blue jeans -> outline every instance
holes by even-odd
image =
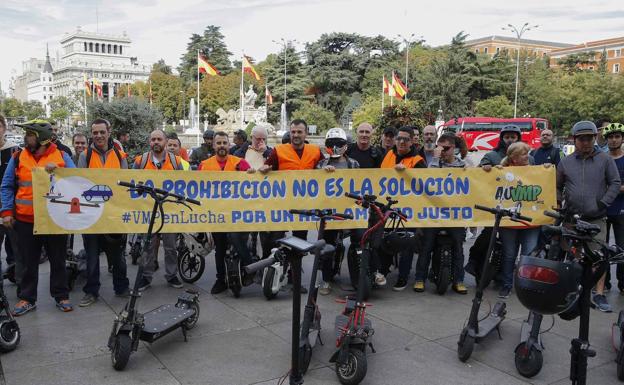
[[[537,247],[540,231],[540,227],[536,228],[517,229],[509,228],[501,228],[499,231],[500,239],[502,243],[503,254],[502,269],[502,279],[503,287],[510,289],[513,284],[513,273],[518,252],[521,250],[522,255],[527,255]]]
[[[425,281],[427,277],[432,253],[435,247],[436,237],[439,231],[443,230],[443,228],[423,228],[422,248],[417,261],[415,277],[416,281]],[[463,282],[464,276],[463,261],[464,263],[463,245],[465,238],[465,228],[444,228],[453,240],[453,258],[452,263],[454,284]]]
[[[107,256],[112,261],[113,281],[113,287],[116,294],[120,294],[129,288],[129,281],[127,277],[127,268],[125,259],[123,258],[122,247],[125,243],[122,244],[123,237],[117,235],[118,239],[98,234],[84,234],[83,237],[87,260],[87,281],[83,289],[86,294],[90,294],[96,297],[99,297],[100,281],[100,248],[103,249]]]

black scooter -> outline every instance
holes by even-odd
[[[304,310],[304,317],[301,326],[300,344],[299,355],[301,358],[300,369],[302,374],[305,374],[309,366],[312,355],[312,351],[317,341],[322,342],[320,339],[321,317],[317,302],[318,292],[317,276],[320,264],[324,259],[334,257],[337,249],[330,245],[326,245],[323,249],[315,253],[311,274],[307,301]],[[318,209],[314,210],[290,210],[290,214],[297,214],[310,217],[318,217],[320,221],[318,232],[318,240],[322,240],[324,236],[326,224],[328,219],[344,220],[345,219],[353,219],[352,215],[335,213],[330,209],[321,210]]]
[[[436,293],[440,295],[445,294],[453,279],[453,259],[454,243],[453,239],[446,230],[442,229],[436,234],[432,259],[431,261],[432,269],[430,279],[436,286]]]
[[[506,217],[515,222],[529,222],[533,219],[521,215],[519,205],[506,209],[500,206],[494,208],[490,208],[479,205],[474,205],[476,209],[489,212],[495,215],[495,220],[486,255],[487,260],[484,262],[480,280],[475,291],[475,295],[467,325],[462,330],[458,343],[458,358],[463,362],[467,361],[470,357],[473,351],[475,342],[478,342],[487,336],[492,330],[497,330],[500,338],[500,332],[499,327],[506,314],[506,306],[505,302],[499,301],[495,304],[492,310],[485,319],[479,320],[478,316],[483,297],[483,293],[490,281],[486,278],[491,276],[492,261],[493,253],[501,220]]]
[[[9,304],[4,292],[2,280],[0,278],[0,353],[4,353],[12,351],[16,349],[20,341],[21,335],[20,329],[16,321],[11,312]]]
[[[143,314],[138,311],[137,306],[138,298],[142,295],[139,291],[139,283],[143,273],[143,264],[139,263],[136,276],[134,286],[131,292],[129,301],[121,312],[116,316],[108,342],[108,346],[111,351],[112,364],[115,370],[123,370],[127,365],[131,352],[136,351],[140,340],[151,343],[175,330],[180,328],[186,341],[186,332],[194,327],[199,317],[199,308],[198,293],[187,289],[185,293],[180,295],[176,304],[166,304]],[[130,191],[140,194],[148,194],[154,199],[154,203],[147,234],[144,238],[142,250],[148,250],[152,234],[158,234],[164,225],[163,221],[155,232],[153,230],[157,215],[160,214],[160,218],[164,218],[163,204],[169,202],[183,205],[192,210],[185,202],[200,205],[198,201],[157,188],[140,183],[138,184],[118,181],[118,185],[125,187]]]
[[[300,326],[301,286],[301,258],[312,251],[315,255],[315,260],[319,258],[326,245],[324,240],[320,240],[313,244],[296,237],[292,236],[278,240],[279,248],[273,252],[270,257],[248,265],[244,269],[246,274],[250,275],[269,266],[275,262],[276,258],[282,258],[288,260],[291,267],[293,291],[291,349],[291,368],[289,376],[289,385],[299,385],[303,384],[302,362],[300,333],[303,332]],[[334,253],[333,247],[329,253]]]

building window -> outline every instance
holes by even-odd
[[[593,72],[594,68],[593,66],[589,66],[588,68],[591,72],[592,70]]]
[[[479,49],[477,47],[475,50],[475,53],[479,54],[477,53],[479,53]]]
[[[617,49],[615,51],[615,55],[613,56],[617,57],[620,57],[621,55],[621,49]]]
[[[613,73],[619,73],[620,71],[620,65],[619,63],[615,63],[613,66]]]
[[[113,49],[114,54],[117,54],[117,45],[115,45],[114,44]]]
[[[46,100],[46,95],[43,95],[43,99]]]
[[[51,101],[53,98],[53,97],[51,94],[49,98]]]
[[[122,47],[120,44],[119,49],[119,54],[122,55],[123,54],[122,51]]]
[[[488,47],[485,47],[484,49],[484,53],[487,54],[488,52]]]
[[[108,44],[108,48],[107,53],[111,54],[112,50],[112,48],[111,44]]]
[[[89,52],[93,52],[93,43],[91,43],[93,42],[89,43]]]
[[[87,52],[88,48],[88,46],[86,42],[84,42],[84,51]]]
[[[499,54],[500,52],[500,47],[496,47],[496,54]]]

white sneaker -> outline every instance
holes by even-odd
[[[386,283],[386,279],[384,275],[378,272],[375,272],[375,283],[379,286],[385,286],[387,282]]]
[[[327,295],[330,294],[331,290],[331,286],[329,282],[327,282],[323,281],[319,287],[319,294],[323,295]]]

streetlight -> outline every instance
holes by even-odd
[[[516,118],[517,112],[518,83],[519,77],[519,64],[520,44],[520,40],[523,34],[529,30],[534,29],[538,27],[538,25],[529,26],[527,21],[518,31],[518,28],[510,24],[506,27],[502,27],[502,30],[509,31],[515,33],[517,37],[518,45],[517,50],[516,48],[517,54],[517,60],[515,86],[514,111],[514,118]]]
[[[185,95],[184,91],[178,91],[182,94],[183,98],[183,120],[182,127],[183,125],[183,130],[185,130],[186,116],[186,108]]]
[[[409,90],[408,81],[409,58],[409,50],[413,42],[417,41],[420,43],[424,42],[424,39],[422,35],[417,37],[418,38],[414,39],[415,35],[413,32],[408,38],[405,37],[400,34],[398,36],[405,44],[406,56],[405,77],[404,82],[405,80],[405,85]],[[409,99],[408,98],[407,93],[405,96],[405,100]]]
[[[286,130],[286,114],[287,92],[287,47],[294,43],[299,42],[296,40],[287,40],[281,37],[280,41],[272,40],[275,43],[283,46],[284,56],[284,90],[283,103],[282,110],[284,111],[281,120],[281,125],[282,130]]]

